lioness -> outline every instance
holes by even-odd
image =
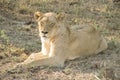
[[[107,43],[105,39],[101,36],[99,31],[98,31],[93,27],[88,27],[81,29],[76,29],[76,30],[71,28],[64,23],[64,19],[65,15],[63,14],[57,14],[52,12],[46,13],[45,14],[41,12],[35,12],[35,14],[34,16],[37,22],[38,22],[39,30],[39,34],[41,39],[42,45],[42,47],[41,52],[37,53],[34,53],[29,56],[25,61],[17,65],[20,66],[29,66],[27,67],[34,66],[38,66],[42,65],[53,66],[63,67],[66,59],[73,59],[77,58],[81,56],[85,56],[93,54],[96,54],[106,49],[107,47]]]

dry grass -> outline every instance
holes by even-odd
[[[5,80],[119,80],[120,78],[120,35],[120,13],[120,9],[119,2],[117,2],[113,3],[112,0],[0,0],[0,79]],[[60,12],[64,12],[66,13],[66,17],[67,23],[72,24],[70,25],[81,24],[87,24],[92,26],[99,27],[98,29],[101,29],[102,34],[105,36],[108,42],[109,48],[105,51],[103,53],[85,58],[79,58],[73,61],[68,61],[67,60],[66,65],[63,69],[59,68],[47,67],[38,67],[26,69],[20,69],[9,71],[10,67],[11,67],[17,63],[22,61],[26,59],[31,53],[35,52],[39,52],[41,44],[39,40],[38,31],[37,26],[36,28],[36,23],[34,22],[33,15],[35,11],[49,12],[49,11],[58,13]]]

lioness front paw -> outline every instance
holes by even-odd
[[[14,68],[24,68],[25,66],[25,64],[23,63],[19,63],[15,65]]]

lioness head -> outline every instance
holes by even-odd
[[[59,22],[63,20],[64,18],[64,14],[57,14],[52,12],[46,13],[39,12],[35,12],[34,16],[36,20],[38,23],[40,34],[41,37],[48,38],[52,36],[53,34],[54,36],[54,31],[55,33],[58,27],[59,29],[59,26],[57,26]]]

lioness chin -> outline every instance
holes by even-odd
[[[41,39],[42,47],[41,52],[37,53],[34,53],[29,56],[24,62],[18,64],[18,66],[28,66],[26,67],[35,66],[42,66],[40,65],[52,66],[63,67],[66,59],[74,59],[81,56],[85,56],[89,55],[96,54],[106,49],[107,47],[107,43],[105,39],[101,36],[99,31],[98,31],[93,27],[89,27],[81,29],[76,30],[69,27],[63,22],[65,14],[57,14],[52,12],[46,13],[45,14],[41,12],[35,12],[35,14],[34,16],[37,22],[38,22],[39,34]],[[79,25],[78,27],[80,27]]]

